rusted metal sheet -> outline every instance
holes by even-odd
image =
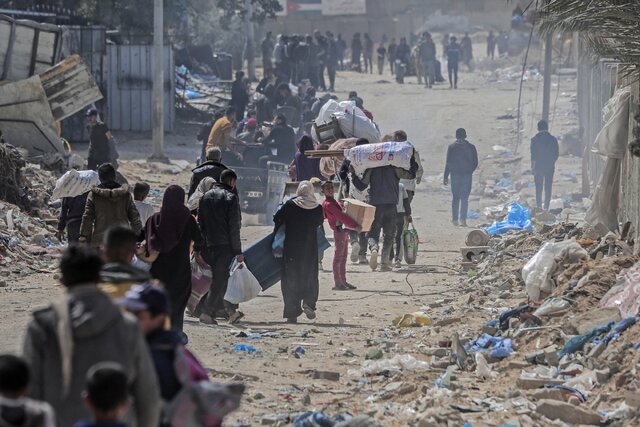
[[[59,121],[68,117],[81,110],[88,105],[103,98],[98,86],[89,69],[79,55],[72,55],[40,75],[43,87],[55,121]]]
[[[31,158],[51,153],[64,154],[64,148],[55,130],[55,121],[39,76],[35,76],[16,82],[12,82],[0,85],[0,128],[8,141],[17,146],[27,149]]]
[[[6,80],[15,81],[27,78],[44,71],[59,61],[61,54],[61,30],[58,26],[47,24],[42,24],[26,20],[16,20],[4,15],[0,15],[0,80]]]

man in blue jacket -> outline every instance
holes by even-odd
[[[453,197],[452,202],[452,223],[456,226],[460,225],[466,228],[466,223],[468,207],[468,201],[472,186],[472,176],[478,165],[478,159],[476,147],[466,140],[467,135],[465,129],[460,128],[456,130],[456,142],[448,146],[444,176],[444,186],[448,185],[449,181],[449,176],[451,176],[451,189]]]
[[[559,145],[557,139],[548,132],[548,124],[545,120],[538,121],[538,133],[531,139],[531,159],[532,169],[534,176],[536,191],[536,204],[538,208],[543,208],[548,211],[552,195],[552,186],[555,169],[555,164],[559,156]],[[544,189],[544,204],[542,204],[542,193]]]

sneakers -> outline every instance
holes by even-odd
[[[382,264],[380,267],[380,272],[388,272],[392,271],[392,267],[388,264]]]
[[[360,249],[361,249],[359,244],[356,240],[351,246],[351,252],[350,259],[352,263],[358,263],[360,255]]]
[[[369,261],[369,265],[373,272],[374,271],[375,271],[378,265],[378,250],[376,249],[372,249],[371,252]]]
[[[461,220],[460,222],[460,226],[463,227],[468,227],[466,220]]]
[[[304,313],[309,320],[312,320],[316,318],[316,315],[315,310],[314,310],[306,304],[305,305],[304,303],[302,308]]]
[[[397,259],[395,261],[395,267],[397,268],[401,268],[402,266],[401,260]]]
[[[459,224],[458,220],[452,220],[452,224],[455,226],[459,226]]]
[[[345,282],[343,285],[347,287],[349,290],[353,290],[357,289],[357,287],[349,283]]]
[[[358,258],[358,264],[362,265],[366,265],[370,263],[369,262],[366,257],[365,255],[360,255]]]

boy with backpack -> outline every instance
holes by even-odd
[[[334,286],[332,290],[354,290],[356,287],[348,283],[346,277],[346,266],[349,244],[349,233],[347,229],[355,230],[360,232],[362,228],[356,221],[344,213],[342,204],[334,198],[335,189],[332,181],[325,181],[322,185],[322,190],[326,200],[322,204],[325,217],[334,233],[335,253],[333,263]]]
[[[52,407],[48,404],[25,397],[30,382],[31,370],[25,361],[17,356],[5,354],[0,356],[0,426],[7,427],[55,427],[56,423]]]

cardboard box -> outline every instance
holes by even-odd
[[[355,199],[350,199],[348,198],[343,200],[344,209],[346,214],[356,221],[362,227],[362,231],[366,232],[370,231],[375,215],[376,208],[373,206]]]

